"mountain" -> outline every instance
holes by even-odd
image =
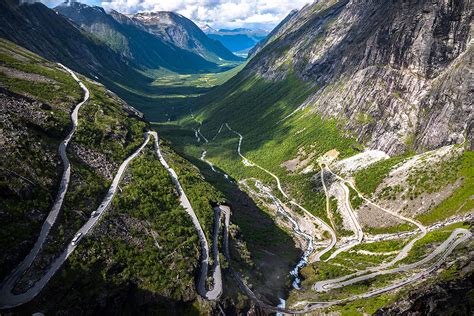
[[[194,277],[199,265],[199,243],[191,219],[180,204],[180,197],[168,172],[157,158],[153,138],[143,146],[146,134],[150,127],[141,114],[99,83],[43,58],[4,39],[0,39],[0,105],[2,157],[0,164],[0,249],[2,253],[0,260],[0,305],[3,311],[16,302],[27,303],[13,310],[21,314],[31,314],[36,310],[86,314],[140,310],[149,313],[181,314],[198,310]],[[213,211],[210,203],[222,199],[216,190],[202,180],[202,176],[191,164],[179,156],[160,140],[160,146],[164,156],[183,178],[180,183],[189,195],[207,236],[212,229]],[[98,215],[97,211],[111,194],[112,181],[117,175],[122,178],[112,203]],[[29,253],[33,255],[31,263],[18,275],[12,274]],[[61,260],[65,250],[72,251],[58,274],[54,268],[56,263]],[[24,295],[14,295],[4,281],[11,275],[14,279],[15,291],[20,290]],[[71,241],[81,229],[83,234],[79,245]],[[94,230],[86,233],[84,228],[97,218]],[[123,169],[127,158],[132,160]],[[37,292],[34,287],[43,284]],[[77,116],[74,128],[74,112]]]
[[[50,60],[60,62],[75,70],[88,76],[99,80],[121,96],[133,98],[134,94],[139,94],[151,84],[154,79],[142,71],[147,67],[157,67],[181,73],[219,71],[219,67],[194,54],[179,48],[166,44],[147,32],[133,28],[119,27],[123,33],[113,30],[116,39],[127,37],[127,46],[113,46],[104,42],[94,34],[90,33],[74,24],[69,20],[40,3],[24,4],[20,5],[17,0],[0,1],[0,36],[31,50]],[[92,17],[103,17],[108,24],[101,24],[103,29],[114,30],[102,25],[111,25],[116,26],[114,20],[104,15],[103,11],[97,8],[92,8]],[[80,4],[72,3],[72,8]],[[118,52],[118,47],[126,48]]]
[[[292,78],[308,86],[308,94],[303,101],[292,105],[294,111],[307,109],[326,120],[335,120],[343,133],[350,134],[358,141],[370,147],[394,154],[412,150],[421,151],[455,143],[462,143],[464,139],[472,146],[473,133],[472,124],[472,91],[464,79],[469,72],[469,62],[473,52],[469,42],[472,13],[466,0],[448,4],[432,3],[385,3],[374,1],[363,4],[347,1],[319,2],[304,8],[290,18],[267,40],[267,44],[249,62],[240,75],[226,85],[234,91],[240,87],[236,80],[246,81],[256,76],[275,86],[280,85],[282,81]],[[239,117],[234,110],[233,117]],[[263,110],[263,103],[258,110]]]
[[[129,76],[135,72],[132,68],[125,64],[121,58],[105,45],[83,32],[68,21],[40,3],[19,5],[19,1],[9,0],[0,2],[0,35],[33,51],[49,59],[61,62],[75,69],[91,76],[105,76],[113,70],[116,74],[116,78]]]
[[[75,22],[39,4],[19,6],[16,1],[0,1],[0,147],[0,252],[0,309],[7,314],[61,314],[256,315],[279,314],[356,315],[443,314],[469,315],[472,309],[474,192],[472,54],[472,1],[426,1],[338,0],[316,1],[291,14],[260,44],[245,64],[223,74],[172,72],[155,59],[162,47],[174,48],[180,56],[197,55],[176,23],[152,14],[141,14],[141,18],[68,3],[82,20]],[[127,89],[137,102],[133,108],[107,87]],[[51,61],[3,37],[8,37],[50,57]],[[158,113],[152,123],[146,121],[140,110]],[[159,69],[148,69],[147,64],[157,62]],[[204,71],[205,63],[194,67],[197,72]],[[234,34],[248,30],[223,30]],[[227,61],[212,66],[223,68]]]
[[[230,314],[237,309],[248,309],[251,303],[237,291],[237,286],[226,284],[233,291],[218,298],[229,301],[229,306],[219,308],[212,302],[199,298],[198,276],[203,271],[202,238],[208,241],[217,250],[220,244],[218,232],[214,232],[215,206],[226,200],[224,194],[208,183],[198,168],[174,152],[163,138],[152,137],[151,126],[140,113],[99,83],[2,38],[0,42],[0,105],[2,157],[0,164],[0,251],[0,308],[7,313],[32,314],[39,310],[45,313],[84,314],[122,313],[139,311],[148,314],[184,315],[189,314],[206,315],[224,309]],[[257,232],[257,239],[264,232],[271,234],[265,240],[249,248],[262,254],[259,258],[271,255],[285,258],[272,266],[285,271],[299,253],[290,237],[280,229],[243,193],[234,199],[234,210],[251,213],[252,224],[243,229],[246,233]],[[277,282],[262,286],[273,292],[275,284],[282,286],[287,280],[271,274],[274,268],[258,270],[252,263],[240,229],[232,225],[232,241],[243,253],[238,258],[239,266],[254,271],[255,280]],[[212,251],[212,272],[219,263],[219,252]],[[228,259],[220,259],[226,272]],[[202,227],[202,236],[196,232],[195,225]],[[189,206],[183,208],[183,195]],[[179,176],[179,188],[175,185]]]
[[[244,28],[230,29],[223,29],[215,30],[211,28],[207,28],[202,30],[207,34],[207,36],[220,42],[232,52],[246,52],[252,48],[260,41],[265,38],[268,34],[268,32],[263,30],[253,30]]]
[[[207,24],[203,24],[205,25],[199,25],[200,29],[206,34],[213,33],[213,32],[217,32],[217,30],[216,30],[209,25]]]
[[[107,14],[102,7],[90,6],[77,2],[65,2],[54,8],[56,12],[69,19],[83,29],[94,35],[116,52],[129,63],[141,69],[150,69],[165,68],[172,71],[179,72],[194,72],[211,71],[217,69],[216,65],[206,60],[202,57],[189,51],[176,46],[169,42],[164,40],[158,36],[148,33],[142,25],[115,11]]]
[[[218,41],[210,39],[199,27],[190,20],[179,14],[172,12],[166,12],[153,12],[139,13],[128,16],[133,20],[140,23],[147,31],[160,37],[165,41],[185,50],[193,52],[206,59],[217,63],[225,61],[240,61],[243,59],[234,55]]]

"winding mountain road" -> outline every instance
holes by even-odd
[[[66,151],[67,147],[77,128],[79,108],[89,99],[89,91],[73,71],[60,64],[58,65],[69,73],[80,86],[84,92],[83,100],[77,104],[71,114],[72,128],[64,140],[60,143],[59,152],[64,168],[58,192],[51,210],[42,226],[40,234],[29,254],[25,258],[0,285],[0,309],[12,308],[30,301],[42,290],[80,243],[82,238],[92,230],[105,213],[113,200],[122,177],[130,162],[139,155],[153,136],[157,158],[170,175],[179,195],[180,203],[190,217],[197,232],[201,248],[201,268],[197,286],[198,293],[207,300],[216,300],[223,294],[222,274],[219,256],[218,239],[221,226],[221,215],[224,214],[224,223],[223,250],[226,260],[230,262],[229,241],[230,208],[222,205],[215,208],[213,242],[214,265],[212,274],[213,286],[209,291],[206,286],[209,269],[209,246],[201,225],[179,181],[178,176],[165,160],[160,150],[158,134],[153,131],[146,131],[142,145],[122,162],[102,202],[95,212],[96,216],[92,216],[76,233],[75,241],[68,244],[64,250],[51,264],[44,275],[28,289],[19,295],[14,293],[15,286],[30,267],[39,253],[57,218],[64,201],[70,180],[71,168]],[[271,311],[296,314],[303,314],[313,310],[364,298],[372,297],[398,288],[421,279],[436,271],[458,245],[472,237],[468,230],[459,228],[454,230],[449,237],[432,252],[416,262],[387,269],[407,256],[415,243],[426,235],[428,229],[420,223],[416,221],[381,207],[363,196],[353,183],[337,175],[327,165],[321,166],[321,178],[326,197],[326,207],[329,214],[329,195],[324,178],[324,171],[329,172],[337,178],[344,192],[344,206],[351,220],[356,236],[354,241],[342,246],[332,253],[326,261],[362,242],[364,235],[350,202],[348,185],[366,202],[391,215],[418,226],[420,233],[407,244],[390,262],[381,264],[377,267],[360,271],[334,279],[317,282],[312,286],[315,291],[324,291],[343,287],[370,279],[380,275],[408,272],[435,260],[431,266],[413,274],[401,281],[361,294],[342,299],[323,302],[315,302],[303,301],[295,305],[302,306],[302,310],[293,310],[272,306],[264,302],[253,293],[239,274],[229,266],[229,270],[239,286],[249,297],[259,305]],[[297,207],[323,230],[329,232],[330,240],[328,245],[314,255],[314,261],[320,261],[322,256],[334,248],[337,240],[336,234],[330,226],[293,200],[284,191],[278,176],[248,159],[240,152],[244,136],[230,128],[229,123],[223,123],[212,140],[219,135],[224,125],[239,138],[237,151],[244,165],[257,167],[275,179],[278,190],[288,203]],[[302,231],[298,223],[285,209],[282,202],[272,194],[270,189],[256,182],[256,187],[270,198],[278,209],[292,224],[294,232],[307,241],[307,248],[298,264],[291,272],[297,280],[300,269],[308,263],[308,259],[314,251],[314,242],[313,237]],[[197,142],[202,138],[208,144],[208,139],[200,132],[201,126],[195,131]],[[209,164],[212,170],[217,172],[212,164],[205,159],[206,151],[203,151],[201,159]]]
[[[85,93],[83,101],[77,105],[71,115],[73,125],[72,129],[64,141],[60,144],[60,153],[65,166],[65,171],[62,178],[60,189],[52,210],[43,226],[41,233],[34,247],[26,258],[0,286],[0,308],[11,308],[26,303],[35,297],[44,287],[78,245],[80,239],[75,243],[70,243],[60,256],[56,258],[47,271],[34,285],[25,292],[20,294],[14,294],[13,290],[25,271],[29,268],[36,257],[57,218],[58,213],[62,205],[67,190],[70,177],[70,164],[66,154],[66,147],[77,128],[78,114],[79,108],[89,99],[89,91],[73,72],[64,66],[60,65],[69,72],[74,79],[78,82]],[[91,218],[80,228],[76,234],[82,233],[81,238],[87,234],[95,225],[110,204],[115,194],[122,176],[130,161],[136,157],[141,152],[148,142],[149,138],[145,133],[145,140],[141,146],[121,164],[104,199],[96,211],[97,215]]]
[[[387,263],[383,263],[377,267],[359,271],[337,278],[317,282],[313,285],[313,289],[317,291],[322,291],[329,288],[333,284],[338,284],[344,281],[346,285],[357,283],[361,280],[361,275],[365,275],[364,280],[368,280],[370,276],[374,277],[380,274],[385,274],[381,271],[388,271],[387,269],[407,256],[415,243],[426,235],[427,231],[426,227],[416,221],[381,207],[368,199],[356,188],[354,184],[335,173],[326,165],[324,168],[339,180],[343,184],[347,183],[358,195],[360,198],[383,211],[397,218],[411,223],[415,225],[420,229],[421,233],[404,246],[397,256]],[[342,252],[338,250],[332,254],[331,259],[337,254]],[[351,244],[349,248],[353,246]]]
[[[344,203],[341,207],[340,212],[348,214],[351,222],[352,229],[355,233],[356,239],[352,239],[347,243],[341,246],[336,250],[325,260],[326,262],[333,259],[340,253],[347,251],[353,247],[361,243],[364,236],[362,228],[359,222],[350,202],[350,193],[348,187],[341,181],[340,181],[332,185],[340,186],[342,190]],[[324,172],[324,168],[321,168],[321,174],[325,173]],[[330,197],[326,194],[327,199]],[[346,211],[343,212],[342,207]]]
[[[139,148],[122,162],[102,202],[95,212],[95,216],[90,217],[88,221],[76,232],[77,240],[68,244],[65,250],[56,258],[42,277],[23,293],[17,294],[13,293],[16,285],[34,261],[41,249],[50,231],[56,220],[63,203],[70,181],[71,167],[66,153],[66,149],[77,128],[79,108],[89,99],[89,91],[72,70],[60,64],[59,65],[71,75],[84,91],[84,98],[74,109],[71,115],[72,129],[64,140],[60,143],[59,152],[64,165],[64,169],[59,190],[51,211],[43,225],[39,236],[33,248],[27,256],[0,285],[0,309],[12,308],[24,304],[37,296],[76,248],[80,242],[94,227],[106,211],[115,196],[120,181],[128,165],[143,150],[150,140],[151,135],[154,139],[156,153],[160,162],[170,174],[180,196],[180,202],[190,216],[197,231],[201,246],[201,274],[197,286],[199,294],[210,300],[216,300],[222,293],[222,278],[218,255],[216,251],[216,267],[213,274],[214,283],[213,290],[206,291],[209,249],[203,230],[179,181],[176,173],[167,163],[163,157],[160,150],[157,132],[145,132],[145,140]]]
[[[410,270],[430,261],[439,254],[442,254],[435,263],[428,268],[420,272],[414,274],[399,282],[391,284],[381,288],[345,299],[329,302],[299,302],[299,304],[307,305],[304,310],[308,311],[309,310],[348,302],[357,299],[373,297],[381,294],[401,287],[421,279],[427,276],[436,270],[445,262],[447,258],[458,245],[472,237],[472,235],[467,229],[455,229],[447,240],[437,247],[435,251],[421,260],[412,264],[401,266],[397,268],[385,271],[374,272],[378,275],[383,274],[404,272]],[[341,287],[372,278],[375,275],[368,275],[335,284],[333,283],[325,285],[321,283],[321,291],[325,290],[329,288],[337,288]],[[329,303],[331,305],[325,305]]]
[[[216,300],[222,293],[222,279],[220,266],[218,263],[213,275],[214,285],[212,290],[206,290],[206,283],[209,267],[209,246],[201,225],[193,209],[191,204],[184,191],[180,183],[176,173],[168,164],[161,153],[158,136],[156,132],[150,132],[148,133],[154,137],[154,143],[157,156],[160,162],[170,175],[176,187],[180,197],[180,203],[191,218],[197,232],[201,247],[201,271],[197,286],[198,293],[203,297],[209,300]]]
[[[407,272],[424,264],[432,260],[439,255],[444,254],[441,258],[445,258],[457,245],[471,236],[471,234],[468,230],[459,228],[454,230],[448,238],[432,252],[424,258],[411,264],[402,265],[396,268],[382,270],[378,270],[374,272],[346,280],[341,276],[340,280],[336,279],[317,282],[315,288],[318,291],[326,291],[330,289],[339,288],[370,279],[380,275],[399,273]]]
[[[11,275],[1,284],[0,295],[0,309],[12,308],[23,304],[33,299],[42,290],[80,243],[81,239],[91,231],[106,211],[115,196],[120,181],[127,167],[132,160],[138,156],[148,143],[151,135],[154,139],[156,152],[161,163],[170,174],[180,196],[180,202],[192,219],[194,225],[198,233],[202,249],[201,268],[201,273],[197,287],[200,295],[210,300],[216,300],[222,293],[222,282],[221,269],[217,259],[217,265],[213,275],[214,281],[214,286],[212,290],[207,291],[205,285],[207,277],[209,252],[204,233],[187,197],[182,188],[175,172],[167,163],[161,154],[158,141],[158,136],[156,132],[147,132],[143,143],[135,152],[124,160],[120,166],[102,202],[96,211],[97,215],[90,218],[76,233],[76,235],[81,234],[79,239],[74,243],[69,243],[66,248],[54,261],[50,266],[45,274],[31,287],[26,292],[19,294],[14,294],[13,290],[24,272],[29,266],[25,268],[21,265],[14,271],[19,271],[23,269],[22,273],[16,273]],[[34,259],[28,263],[31,265]],[[76,113],[76,123],[77,121],[77,111]]]
[[[60,143],[59,152],[63,165],[63,173],[62,175],[59,189],[51,210],[42,226],[40,233],[33,247],[29,253],[24,259],[6,278],[0,285],[0,306],[2,306],[5,300],[1,298],[7,297],[18,281],[24,273],[31,265],[40,251],[48,235],[58,216],[59,212],[62,207],[65,195],[68,189],[70,180],[71,168],[66,151],[67,147],[77,128],[78,122],[78,114],[79,110],[84,103],[88,101],[89,97],[89,91],[73,71],[63,65],[58,63],[58,65],[68,72],[79,85],[84,92],[84,96],[82,101],[76,105],[71,114],[72,128],[64,140]]]
[[[423,259],[422,261],[392,269],[391,273],[408,271],[432,260],[437,256],[439,257],[429,268],[414,274],[403,280],[368,292],[352,296],[342,299],[327,301],[316,302],[302,301],[297,303],[296,307],[302,306],[304,308],[298,309],[290,309],[271,305],[261,300],[247,285],[243,278],[229,265],[228,270],[242,291],[253,301],[258,305],[267,310],[279,313],[294,314],[305,314],[315,310],[349,302],[360,299],[373,297],[396,289],[426,277],[431,273],[435,271],[445,262],[447,258],[458,245],[472,237],[472,235],[467,229],[457,229],[452,232],[449,238],[432,253]],[[216,220],[220,220],[220,212],[224,213],[225,217],[223,251],[226,259],[230,264],[230,258],[228,238],[228,228],[230,224],[230,208],[222,205],[215,208],[216,214]],[[340,287],[352,284],[352,282],[345,285],[341,285]]]
[[[271,305],[262,301],[247,285],[238,272],[229,267],[230,272],[243,292],[258,305],[270,311],[291,314],[303,314],[318,309],[349,302],[354,300],[372,297],[404,286],[426,277],[431,273],[436,271],[458,245],[472,237],[471,233],[465,229],[455,229],[448,238],[432,252],[424,258],[416,262],[389,269],[389,267],[406,257],[416,242],[425,236],[428,230],[421,223],[381,207],[363,196],[352,183],[335,174],[328,166],[320,166],[322,183],[326,196],[327,208],[329,196],[324,179],[324,170],[332,174],[339,180],[344,192],[344,202],[356,234],[356,240],[338,249],[327,260],[334,258],[338,253],[346,251],[355,245],[361,243],[364,237],[363,232],[350,203],[350,195],[348,185],[366,202],[393,216],[416,225],[421,233],[410,241],[398,254],[394,259],[375,268],[357,272],[339,278],[317,282],[313,285],[313,289],[320,291],[343,287],[370,279],[379,275],[409,272],[439,257],[431,266],[409,276],[401,281],[361,294],[348,297],[343,299],[321,302],[300,301],[295,307],[303,306],[303,309],[293,310]],[[283,191],[279,178],[274,174],[246,158],[241,152],[243,136],[230,128],[229,123],[224,123],[228,129],[239,137],[239,141],[237,151],[244,165],[257,167],[272,176],[276,181],[278,189],[284,197],[288,199],[291,204],[297,206],[312,218],[316,222],[320,221],[325,230],[331,233],[331,244],[317,254],[316,261],[321,259],[322,255],[332,249],[336,243],[336,236],[333,230],[324,222],[295,202]],[[226,259],[230,260],[228,249],[224,249]],[[381,241],[384,237],[374,236],[374,241]],[[441,228],[444,224],[433,225],[432,229]],[[279,202],[277,198],[270,194],[270,198],[275,202]],[[408,237],[417,233],[415,232],[407,232]],[[228,243],[224,242],[224,248],[228,247]],[[276,203],[277,209],[282,206]],[[396,236],[400,237],[401,233]]]
[[[337,174],[333,172],[330,168],[326,166],[327,170],[343,183],[347,183],[358,195],[362,199],[369,204],[379,209],[384,212],[401,220],[408,222],[417,226],[421,232],[418,236],[414,238],[406,245],[404,247],[394,259],[387,263],[381,265],[381,268],[386,268],[405,258],[413,247],[416,242],[421,239],[426,235],[427,231],[426,227],[419,222],[382,207],[373,202],[364,196],[356,187],[352,182],[343,178]]]
[[[143,149],[149,141],[147,133],[145,140],[141,146],[121,164],[104,199],[96,211],[98,214],[95,216],[90,218],[76,233],[76,235],[80,233],[82,234],[80,239],[75,243],[69,243],[64,251],[54,261],[50,266],[45,274],[30,288],[26,292],[19,294],[14,294],[12,290],[20,278],[15,279],[10,282],[3,284],[0,293],[0,309],[11,308],[25,303],[33,299],[44,287],[59,269],[76,248],[82,238],[90,232],[103,215],[110,204],[116,192],[122,176],[128,165]]]

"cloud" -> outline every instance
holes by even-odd
[[[258,27],[270,29],[280,22],[291,10],[300,8],[307,3],[313,2],[310,0],[207,0],[102,0],[101,5],[106,9],[113,9],[123,13],[133,13],[145,11],[171,11],[179,13],[199,24],[208,24],[215,28],[224,28],[245,27],[256,28]]]
[[[51,8],[53,8],[58,5],[66,1],[67,0],[20,0],[24,3],[42,2],[42,3]],[[100,6],[101,4],[101,0],[70,0],[68,1],[75,2],[81,2],[90,5],[96,5]]]

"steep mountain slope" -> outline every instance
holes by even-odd
[[[389,153],[398,153],[412,149],[419,150],[434,148],[451,143],[462,142],[464,137],[470,142],[472,138],[472,91],[464,79],[468,75],[473,52],[470,44],[472,19],[472,7],[469,1],[442,2],[390,3],[379,1],[370,1],[364,4],[353,1],[318,2],[304,8],[278,31],[262,50],[249,63],[245,73],[256,74],[270,80],[278,80],[287,76],[289,72],[318,88],[301,107],[308,108],[328,119],[335,118],[361,142]]]
[[[1,162],[2,211],[0,217],[3,259],[1,277],[10,272],[31,247],[58,190],[62,166],[56,149],[71,127],[70,110],[90,91],[90,98],[80,107],[77,128],[66,151],[71,160],[71,179],[60,214],[38,256],[25,273],[14,273],[19,281],[10,293],[22,293],[42,277],[64,248],[75,250],[60,271],[32,302],[12,311],[27,315],[36,312],[73,314],[126,313],[162,314],[321,313],[358,314],[428,312],[436,313],[469,311],[473,253],[472,224],[474,213],[474,153],[472,149],[472,93],[470,85],[472,50],[470,43],[471,6],[469,1],[389,2],[371,0],[315,2],[284,22],[238,75],[200,98],[192,98],[180,122],[146,123],[139,114],[101,85],[79,74],[77,79],[67,70],[7,41],[0,41],[1,146],[7,158]],[[206,261],[214,272],[222,269],[224,292],[216,301],[201,299],[197,294],[201,284],[214,291],[216,278],[197,277],[199,268]],[[81,226],[96,218],[93,212],[109,197],[108,187],[115,189],[112,203],[77,247],[71,240]],[[149,142],[151,134],[142,135],[153,124],[182,156],[175,154],[166,141]],[[225,198],[215,187],[224,192],[233,216],[221,217],[213,207]],[[203,233],[196,233],[186,203],[188,195]],[[203,240],[213,241],[212,251],[202,252]],[[126,169],[118,167],[127,157],[134,157]],[[119,169],[119,184],[109,185]],[[0,286],[0,302],[4,303],[4,282]]]
[[[0,274],[0,309],[13,313],[56,312],[71,314],[140,312],[179,315],[192,313],[207,314],[216,312],[219,308],[215,303],[202,300],[198,294],[196,277],[208,255],[203,254],[197,234],[190,217],[183,209],[182,197],[185,192],[208,241],[212,246],[209,274],[214,270],[220,238],[215,228],[213,206],[224,201],[224,195],[208,183],[196,167],[170,149],[166,141],[143,143],[143,135],[150,127],[141,114],[98,83],[78,74],[76,78],[66,69],[6,40],[0,39],[0,104],[2,151],[5,158],[0,162],[0,228],[2,256]],[[254,280],[259,280],[258,288],[269,295],[285,286],[287,278],[281,276],[292,265],[299,253],[289,235],[281,229],[230,181],[225,187],[225,192],[234,191],[230,197],[236,221],[242,228],[232,225],[230,229],[230,248],[236,265],[250,272]],[[229,276],[226,261],[221,259],[225,291],[220,300],[229,314],[251,307],[251,302],[239,294],[238,287]],[[75,243],[73,237],[94,219],[95,225]],[[170,175],[170,166],[179,178],[182,192],[178,191]],[[165,168],[157,156],[157,145],[169,165]],[[58,147],[63,146],[66,135],[72,135],[63,153],[58,154]],[[78,114],[76,129],[70,134],[74,113]],[[42,227],[47,227],[46,235],[37,248],[39,234],[43,236]],[[269,257],[279,256],[279,262],[268,266]],[[242,231],[254,242],[247,248]],[[57,216],[51,217],[52,205],[59,205]],[[19,300],[19,306],[12,308],[11,296]],[[31,256],[32,262],[26,266],[20,263]],[[111,195],[111,203],[97,215]],[[130,158],[134,157],[124,170],[122,164]],[[64,259],[64,251],[73,251]],[[37,284],[43,284],[35,294]]]
[[[70,179],[57,217],[53,222],[48,215],[64,181],[62,157],[58,152],[59,144],[71,130],[71,112],[84,96],[78,82],[62,67],[1,38],[0,43],[0,100],[2,159],[0,166],[1,206],[0,223],[1,241],[0,301],[4,304],[4,280],[25,257],[32,247],[47,216],[52,229],[31,265],[19,278],[14,293],[22,293],[45,275],[64,249],[71,246],[71,241],[81,225],[98,216],[93,213],[108,195],[109,186],[124,160],[139,148],[149,127],[138,112],[98,83],[77,75],[91,95],[78,111],[78,125],[65,151],[70,163]],[[157,159],[155,150],[151,142],[126,170],[112,204],[91,233],[85,236],[76,250],[37,298],[14,312],[25,313],[39,310],[72,313],[91,313],[114,309],[123,311],[133,301],[134,309],[147,310],[164,310],[178,314],[187,310],[207,308],[205,303],[190,307],[196,299],[194,276],[199,267],[199,242],[190,219],[181,206],[178,194],[168,172]],[[211,202],[223,199],[220,194],[206,182],[195,168],[168,148],[165,144],[161,144],[163,154],[179,175],[198,217],[207,233],[211,233],[213,217]]]
[[[214,136],[225,122],[245,137],[246,156],[286,179],[289,189],[295,197],[312,204],[317,214],[324,217],[324,195],[312,194],[314,185],[321,189],[317,174],[319,163],[314,159],[337,150],[340,160],[369,149],[375,150],[380,155],[398,156],[373,168],[374,173],[365,173],[366,179],[383,175],[413,151],[420,153],[450,145],[465,149],[467,157],[473,148],[473,97],[469,79],[472,66],[469,62],[473,54],[470,36],[472,13],[470,2],[460,1],[449,3],[440,2],[404,3],[334,1],[317,3],[305,7],[281,26],[261,51],[254,56],[237,76],[200,99],[201,106],[193,119],[185,118],[180,122],[188,128],[196,128],[196,121],[202,124],[201,131]],[[431,180],[414,180],[420,175],[430,174],[427,170],[413,173],[406,182],[387,181],[378,191],[388,205],[419,210],[416,215],[437,213],[438,219],[451,215],[458,208],[468,211],[470,207],[463,207],[463,199],[470,199],[472,187],[468,157],[460,158],[456,155],[446,157],[453,160],[452,166],[460,169],[452,172],[453,178],[445,177],[444,180],[431,176]],[[207,151],[208,161],[219,161],[225,171],[235,176],[242,172],[238,164],[239,157],[234,157],[222,152],[221,144],[212,144]],[[448,168],[440,163],[431,165],[433,174],[444,174]],[[423,187],[422,192],[433,191],[438,193],[430,197],[416,193],[418,184]],[[409,186],[411,194],[400,194]],[[249,171],[244,173],[248,177],[257,175]],[[423,205],[423,198],[433,202]],[[461,187],[453,186],[454,183],[464,183]],[[390,182],[391,188],[384,188]]]
[[[97,28],[104,32],[102,39],[82,28],[73,22],[40,3],[18,5],[19,0],[0,1],[0,35],[37,53],[51,60],[60,62],[74,70],[82,73],[101,82],[126,101],[138,107],[155,119],[162,116],[161,112],[156,114],[154,110],[160,104],[174,104],[174,96],[182,100],[182,94],[202,94],[203,88],[190,86],[185,88],[184,93],[167,83],[163,85],[155,85],[155,79],[165,75],[181,84],[180,77],[196,76],[210,74],[222,71],[237,64],[237,62],[220,62],[220,67],[193,53],[163,41],[142,29],[132,19],[117,13],[113,14],[121,23],[109,16],[105,16],[101,9],[90,7],[84,7],[91,20],[97,22]],[[79,4],[73,3],[72,7],[83,7]]]
[[[215,30],[211,28],[204,31],[209,38],[217,40],[220,42],[232,52],[243,52],[247,51],[251,49],[259,42],[265,38],[268,34],[268,32],[263,30],[254,30],[242,28],[234,29],[225,29]]]
[[[101,7],[91,6],[77,2],[66,2],[53,9],[57,12],[71,20],[82,28],[95,35],[102,41],[106,43],[110,48],[119,54],[131,64],[143,69],[149,68],[153,69],[164,68],[172,71],[181,72],[202,72],[219,70],[216,65],[206,60],[202,57],[187,50],[182,49],[163,39],[147,32],[142,25],[131,20],[125,16],[113,10],[109,16]]]
[[[69,114],[82,97],[82,92],[70,75],[57,65],[2,39],[1,44],[1,60],[2,112],[5,124],[2,124],[2,139],[8,140],[3,149],[6,159],[2,161],[2,185],[8,194],[2,200],[4,207],[1,221],[3,237],[2,252],[8,255],[2,257],[2,279],[12,268],[12,264],[23,258],[37,236],[39,229],[54,201],[61,177],[62,164],[58,151],[60,141],[67,136],[72,126]],[[74,232],[74,227],[84,219],[85,214],[89,215],[96,206],[118,164],[141,140],[146,124],[140,119],[141,114],[96,83],[87,82],[91,92],[90,101],[81,108],[78,128],[68,148],[69,159],[72,166],[72,177],[64,203],[64,212],[60,219],[61,234],[55,242],[59,242],[64,238],[69,238]],[[10,176],[14,181],[8,180]]]
[[[19,5],[17,0],[9,0],[0,2],[0,35],[4,38],[8,39],[33,51],[48,59],[60,62],[76,70],[93,77],[97,77],[112,82],[124,83],[133,77],[139,84],[150,80],[125,63],[121,57],[91,35],[81,31],[67,20],[42,4],[38,3]]]
[[[243,59],[234,55],[218,41],[211,39],[195,24],[190,20],[181,15],[176,13],[175,12],[158,12],[138,13],[130,16],[133,20],[141,23],[147,31],[160,37],[164,40],[181,48],[195,53],[207,59],[217,63],[225,61],[240,61]]]

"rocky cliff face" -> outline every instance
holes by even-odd
[[[420,151],[454,143],[469,142],[472,149],[473,93],[468,79],[472,69],[471,27],[472,17],[472,2],[463,0],[449,1],[355,1],[342,0],[319,2],[305,7],[292,17],[268,40],[266,45],[250,62],[246,72],[256,73],[270,80],[279,80],[291,72],[318,88],[300,108],[309,107],[326,118],[334,118],[360,141],[373,148],[380,149],[392,154],[414,149]]]

